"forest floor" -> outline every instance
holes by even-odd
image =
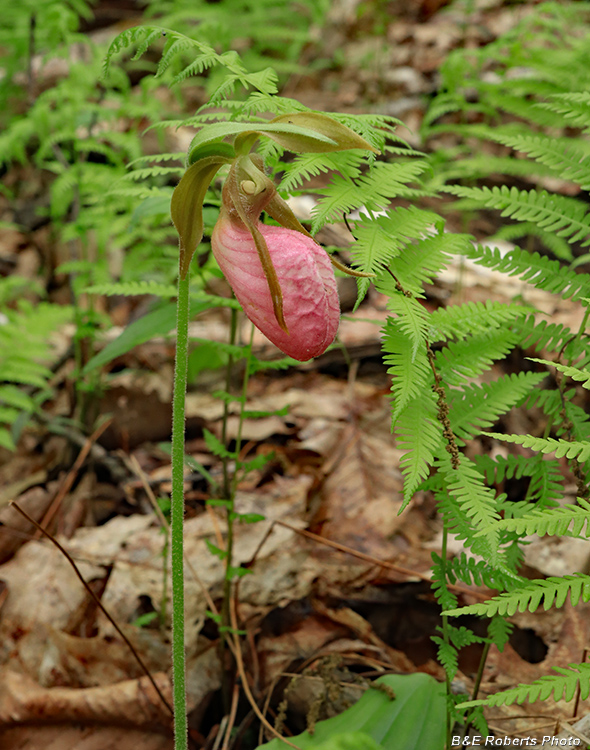
[[[67,413],[71,400],[71,334],[66,328],[56,344],[56,399],[46,405],[47,424],[26,430],[15,453],[0,450],[0,746],[8,750],[130,748],[171,749],[170,716],[126,644],[83,587],[66,557],[8,503],[13,500],[40,524],[56,533],[96,595],[142,656],[164,696],[170,696],[169,631],[163,596],[165,535],[154,505],[170,492],[170,457],[163,444],[170,440],[173,340],[161,338],[142,345],[115,361],[108,387],[96,407],[107,419],[90,439],[72,429],[68,435],[51,434],[51,415]],[[266,521],[236,527],[235,564],[247,564],[252,574],[241,579],[236,599],[248,676],[271,721],[293,672],[338,657],[343,668],[365,673],[423,671],[443,680],[431,637],[442,620],[429,585],[432,551],[440,552],[442,525],[431,494],[419,493],[402,515],[401,454],[390,433],[389,377],[381,358],[380,327],[387,315],[384,298],[373,290],[353,315],[356,284],[339,279],[343,311],[338,348],[300,367],[252,376],[248,391],[248,409],[269,412],[289,407],[286,414],[244,421],[244,456],[274,455],[264,467],[249,474],[237,491],[237,511],[265,515]],[[436,90],[440,65],[457,45],[482,45],[512,26],[534,3],[489,2],[464,25],[461,15],[426,1],[390,2],[377,34],[374,14],[358,15],[358,2],[335,4],[330,26],[324,30],[327,56],[339,48],[344,63],[338,70],[292,77],[282,93],[323,111],[376,111],[397,116],[407,125],[398,132],[413,146],[423,149],[418,134],[428,97]],[[206,504],[210,487],[198,469],[186,474],[187,619],[190,726],[195,747],[212,748],[222,711],[219,696],[221,674],[215,626],[207,616],[210,600],[219,604],[223,581],[222,563],[209,550],[207,539],[223,548],[226,529],[222,515]],[[555,667],[584,660],[588,643],[588,603],[543,613],[514,615],[515,630],[503,653],[490,652],[482,684],[483,694],[537,679]],[[519,295],[556,321],[576,327],[574,305],[468,263],[456,263],[427,290],[430,308],[467,301],[510,300]],[[221,437],[222,403],[211,394],[225,385],[223,370],[207,370],[188,388],[187,453],[217,481],[222,475],[221,461],[209,452],[203,429]],[[590,555],[585,541],[544,537],[532,540],[526,551],[526,573],[535,578],[587,570]],[[515,706],[490,711],[489,726],[504,737],[553,735],[572,715],[572,705],[557,703],[534,712]],[[50,241],[50,227],[0,234],[0,256],[23,276],[37,274],[39,248]],[[291,689],[290,731],[302,731],[309,706],[323,688],[316,675],[306,675]],[[204,339],[227,340],[228,318],[223,310],[194,321],[191,333]],[[476,645],[462,651],[456,689],[470,693],[483,646]],[[501,423],[507,432],[540,432],[534,414],[514,410]],[[318,240],[345,248],[350,238],[345,227],[334,224],[324,229]],[[493,594],[485,587],[457,587],[462,605],[482,601]],[[117,332],[131,319],[136,303],[122,301],[111,311]],[[487,215],[469,228],[482,242],[501,218]],[[257,333],[253,343],[258,356],[275,356],[274,348]],[[527,363],[512,357],[500,366],[519,372]],[[515,480],[502,489],[517,498],[524,488]],[[228,439],[237,435],[237,410],[229,419]],[[96,8],[98,24],[113,8],[104,2]],[[482,438],[470,450],[488,451],[491,445]],[[41,182],[31,202],[44,201]],[[453,541],[448,552],[459,555],[462,544]]]

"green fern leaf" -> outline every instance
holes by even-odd
[[[525,515],[515,518],[505,518],[497,522],[498,528],[503,531],[514,531],[521,537],[528,535],[536,534],[540,536],[547,535],[586,537],[590,536],[590,507],[579,507],[572,504],[564,507],[536,509]],[[587,505],[582,499],[578,501]]]
[[[501,441],[518,444],[531,449],[545,454],[550,453],[555,453],[557,459],[565,457],[569,459],[575,458],[582,462],[587,460],[590,456],[590,442],[569,441],[561,439],[534,437],[530,435],[508,435],[497,433],[493,433],[483,432],[487,436]]]
[[[399,415],[395,427],[397,445],[400,449],[408,451],[401,459],[400,465],[404,479],[404,502],[399,513],[407,506],[420,482],[426,477],[434,461],[435,452],[442,443],[442,430],[436,419],[436,405],[433,392],[428,388],[422,392],[417,399],[413,400]]]
[[[580,242],[584,246],[590,244],[590,217],[582,203],[574,199],[547,193],[546,191],[520,191],[515,187],[510,188],[506,186],[487,188],[448,186],[442,189],[457,196],[468,199],[471,207],[501,209],[501,216],[534,223],[545,230],[554,232],[559,236],[568,238],[569,242]]]
[[[491,368],[494,362],[504,358],[511,350],[518,340],[518,334],[508,328],[497,328],[457,341],[451,341],[435,354],[436,360],[436,366],[443,382],[450,386],[462,384],[479,376]]]
[[[564,365],[560,363],[547,360],[529,357],[528,360],[553,367],[557,370],[575,381],[584,381],[580,383],[584,389],[590,389],[590,372],[576,368],[576,367]]]
[[[483,429],[491,426],[496,423],[497,419],[515,405],[546,377],[544,373],[521,372],[503,376],[490,383],[466,385],[460,393],[454,392],[453,396],[449,398],[451,427],[457,437],[464,440],[477,434]]]
[[[439,309],[430,314],[429,323],[436,333],[436,340],[445,340],[451,338],[464,338],[472,334],[487,333],[493,328],[498,328],[509,324],[513,325],[516,320],[529,312],[529,308],[522,305],[500,303],[489,300],[484,303],[480,302],[469,302],[462,305],[455,305]]]
[[[513,615],[516,611],[523,612],[527,610],[533,613],[543,601],[543,609],[548,610],[552,605],[560,609],[565,603],[569,595],[573,607],[581,600],[585,602],[590,601],[590,576],[579,573],[572,575],[542,579],[529,580],[523,585],[509,592],[503,593],[486,601],[448,611],[444,614],[454,617],[467,614],[487,617]]]
[[[391,390],[394,397],[394,403],[392,411],[392,425],[396,422],[398,416],[408,404],[419,396],[421,391],[428,387],[432,376],[432,372],[424,348],[415,351],[412,341],[401,329],[399,319],[389,318],[383,330],[383,337],[382,344],[384,352],[384,361],[392,378]]]
[[[341,220],[342,215],[363,205],[364,201],[363,193],[354,182],[340,175],[334,175],[327,188],[316,189],[317,194],[324,196],[313,210],[311,231],[314,235],[324,224]]]
[[[107,296],[118,295],[124,296],[149,295],[165,298],[172,298],[177,296],[177,288],[173,285],[161,284],[152,280],[148,281],[135,281],[115,283],[99,284],[88,287],[85,291],[89,293]]]
[[[460,704],[457,708],[470,708],[474,706],[494,706],[509,705],[515,703],[521,704],[526,701],[532,703],[539,700],[546,701],[553,695],[555,701],[563,699],[570,701],[574,698],[579,688],[581,700],[587,700],[590,690],[590,664],[586,663],[569,664],[567,669],[556,667],[552,668],[559,674],[543,676],[529,684],[522,684],[515,688],[497,693],[484,700],[471,701]]]
[[[578,139],[548,137],[526,134],[519,134],[511,135],[500,132],[496,133],[491,132],[490,138],[525,154],[546,166],[558,174],[560,178],[575,181],[584,190],[590,190],[590,155],[587,143]]]
[[[429,315],[425,308],[415,299],[399,292],[395,287],[395,283],[388,277],[379,280],[376,285],[379,291],[383,291],[389,295],[387,307],[398,316],[396,320],[399,326],[400,331],[408,337],[412,344],[414,358],[420,348],[424,348],[429,326]]]
[[[476,263],[512,276],[520,276],[523,280],[537,288],[575,300],[590,296],[590,279],[587,275],[575,273],[562,266],[559,262],[540,255],[516,248],[505,254],[498,249],[479,245],[466,253]]]
[[[538,105],[539,107],[549,111],[558,113],[564,117],[569,127],[574,127],[583,128],[584,132],[590,132],[590,95],[586,92],[569,92],[553,95],[549,101],[543,102]]]
[[[497,528],[497,522],[500,517],[497,509],[498,501],[492,490],[483,484],[482,477],[472,462],[463,455],[459,467],[443,469],[446,487],[448,491],[455,499],[465,515],[471,522],[474,530],[483,532],[478,536],[484,536],[491,549],[491,561],[495,566],[499,561],[499,532]]]

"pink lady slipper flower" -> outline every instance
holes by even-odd
[[[277,117],[265,124],[219,123],[203,129],[194,139],[189,155],[189,167],[174,192],[171,207],[172,218],[180,236],[180,279],[186,279],[191,258],[203,232],[202,205],[209,184],[222,164],[232,165],[224,185],[221,212],[212,235],[212,250],[221,269],[248,317],[281,351],[297,360],[305,361],[324,352],[334,339],[339,325],[340,310],[335,277],[330,263],[353,276],[374,276],[345,268],[325,252],[299,222],[264,172],[261,157],[249,152],[261,135],[271,138],[285,148],[300,153],[340,151],[355,148],[377,151],[351,129],[320,113],[301,112]],[[268,227],[259,221],[263,210],[281,225]],[[221,139],[230,135],[236,135],[233,147]]]
[[[323,353],[335,338],[339,323],[340,309],[335,276],[327,253],[309,236],[277,194],[273,184],[254,165],[249,157],[239,160],[230,173],[224,187],[222,210],[212,236],[212,247],[216,260],[248,317],[266,337],[284,353],[297,360],[304,361]],[[263,207],[277,219],[299,229],[262,225],[258,218]]]

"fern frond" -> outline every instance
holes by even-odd
[[[495,566],[499,561],[499,532],[496,525],[500,517],[497,508],[498,500],[491,489],[484,485],[482,476],[471,461],[462,455],[460,465],[455,468],[443,469],[446,487],[472,525],[472,536],[475,530],[483,532],[478,536],[483,536],[491,547],[491,561]]]
[[[365,158],[360,154],[351,154],[336,152],[324,154],[313,153],[298,156],[289,164],[281,164],[281,168],[284,169],[284,175],[281,181],[280,189],[289,192],[299,187],[311,178],[323,173],[334,171],[353,179],[358,177],[361,173],[360,168]]]
[[[554,462],[546,460],[540,455],[526,457],[521,455],[491,456],[482,454],[474,457],[474,461],[479,470],[483,472],[489,484],[500,483],[506,479],[530,477],[530,482],[527,495],[537,506],[548,507],[555,507],[555,501],[563,496],[564,492],[562,475],[558,465]]]
[[[578,274],[564,267],[557,261],[541,256],[535,252],[530,252],[516,248],[504,254],[498,248],[486,247],[478,244],[477,248],[469,249],[468,256],[476,263],[511,276],[520,276],[523,280],[537,288],[575,300],[584,297],[590,296],[590,278],[585,274]]]
[[[567,327],[562,324],[550,323],[544,320],[537,321],[536,316],[533,313],[526,318],[516,321],[514,325],[514,331],[519,334],[521,340],[520,344],[523,349],[529,349],[533,348],[535,351],[546,350],[551,350],[555,351],[560,350],[566,342],[575,338],[575,334]],[[582,276],[577,277],[583,280]]]
[[[437,658],[443,667],[445,671],[448,680],[452,682],[458,670],[458,654],[457,650],[452,644],[448,643],[440,636],[431,636],[431,640],[437,645]]]
[[[586,370],[582,370],[576,367],[564,365],[558,362],[553,362],[548,360],[528,357],[527,359],[531,361],[543,364],[549,367],[553,367],[557,370],[575,381],[584,381],[580,383],[584,389],[590,389],[590,372]]]
[[[443,518],[445,526],[456,539],[463,542],[464,546],[470,549],[474,554],[491,561],[498,552],[497,540],[490,541],[485,537],[475,537],[472,522],[461,505],[454,496],[449,493],[443,480],[442,488],[438,488],[435,492],[438,507]],[[451,576],[450,580],[452,581],[452,563],[447,568],[447,575]],[[450,464],[445,464],[450,471]]]
[[[169,285],[161,284],[152,280],[147,281],[135,281],[92,285],[85,290],[88,293],[107,296],[118,295],[125,296],[150,295],[165,298],[172,298],[177,296],[177,288],[173,285]]]
[[[129,171],[122,179],[123,182],[129,180],[136,181],[145,180],[156,177],[172,175],[179,176],[183,174],[185,170],[183,166],[171,167],[166,167],[158,165],[154,165]]]
[[[563,699],[571,702],[579,688],[581,700],[587,700],[590,690],[590,664],[586,663],[569,664],[567,669],[556,667],[552,667],[559,674],[543,676],[529,684],[522,684],[515,688],[500,692],[490,696],[484,700],[471,701],[460,704],[460,708],[468,708],[481,705],[492,706],[510,705],[515,703],[521,704],[525,701],[532,703],[539,700],[545,701],[553,695],[556,701]]]
[[[400,330],[410,339],[413,349],[413,356],[416,356],[418,349],[424,347],[429,328],[429,316],[427,311],[416,299],[406,296],[398,291],[392,279],[386,277],[375,284],[379,291],[383,291],[389,295],[386,307],[398,316],[396,320]]]
[[[401,330],[400,321],[389,317],[382,331],[382,345],[384,352],[384,361],[392,378],[391,391],[394,397],[392,412],[392,425],[396,422],[398,416],[405,407],[413,400],[418,397],[421,391],[429,386],[432,374],[424,347],[414,351],[413,341]]]
[[[536,534],[540,536],[547,535],[586,537],[590,536],[590,508],[568,505],[563,507],[539,509],[535,509],[525,515],[515,518],[504,518],[498,522],[498,526],[502,531],[514,531],[520,536]],[[578,501],[584,503],[583,498]]]
[[[568,126],[582,128],[585,133],[590,132],[590,94],[587,92],[568,92],[553,95],[550,100],[539,104],[538,107],[562,115]]]
[[[551,251],[556,258],[571,263],[573,260],[573,255],[572,248],[566,240],[526,222],[504,225],[489,239],[488,246],[493,246],[499,241],[507,241],[513,243],[517,240],[524,238],[536,237],[547,249]]]
[[[518,134],[512,135],[501,132],[491,132],[490,137],[497,142],[526,154],[540,163],[547,166],[553,171],[557,173],[561,179],[574,181],[584,190],[590,190],[590,154],[587,143],[579,139],[561,138],[524,134]]]
[[[496,646],[500,652],[503,652],[505,646],[508,642],[511,634],[515,626],[502,617],[497,616],[492,618],[488,627],[488,636]]]
[[[434,461],[434,456],[436,451],[442,443],[442,430],[436,418],[436,406],[434,394],[431,389],[426,389],[399,414],[395,427],[396,441],[399,448],[407,451],[400,461],[400,466],[404,479],[404,501],[400,513],[407,506],[420,482],[426,477]]]
[[[406,245],[404,251],[392,261],[391,268],[405,290],[411,292],[414,297],[424,297],[423,285],[432,283],[439,271],[448,263],[449,255],[461,254],[466,244],[470,244],[471,240],[468,235],[449,233],[440,233],[433,236],[427,236],[415,243]],[[430,234],[434,231],[433,227],[427,225],[422,232],[422,236]],[[426,223],[429,212],[420,212],[426,214],[423,218]]]
[[[364,204],[364,197],[362,192],[354,182],[340,175],[334,175],[328,187],[316,190],[320,195],[324,196],[312,211],[312,220],[311,231],[313,235],[327,223],[341,220],[343,214],[350,212]]]
[[[133,27],[122,32],[111,42],[103,63],[103,77],[107,76],[109,70],[112,57],[123,49],[138,44],[137,50],[133,59],[139,59],[153,42],[165,36],[166,30],[160,27],[148,26],[143,26]]]
[[[531,449],[545,454],[550,453],[555,453],[557,459],[565,457],[569,459],[575,458],[582,462],[586,461],[590,456],[590,442],[569,441],[561,439],[534,437],[530,435],[511,435],[483,432],[487,436],[501,441],[518,444]]]
[[[522,372],[502,376],[490,383],[466,385],[461,392],[454,392],[449,399],[451,428],[457,437],[464,440],[478,433],[483,429],[491,426],[498,420],[499,416],[507,412],[523,398],[546,377],[544,373]]]
[[[447,561],[447,574],[452,583],[459,580],[467,585],[486,586],[489,588],[499,590],[512,589],[519,581],[518,577],[511,576],[507,576],[500,570],[496,569],[491,566],[484,560],[477,560],[473,557],[468,557],[465,552],[461,552],[460,556],[451,559]]]
[[[358,180],[358,184],[364,197],[366,205],[372,210],[380,210],[388,207],[393,198],[414,195],[414,190],[407,188],[408,183],[416,182],[420,176],[428,167],[427,162],[415,160],[406,162],[375,162],[369,172]]]
[[[431,571],[431,585],[437,601],[443,610],[452,609],[457,606],[457,597],[448,589],[448,582],[454,584],[456,580],[448,572],[449,560],[443,566],[441,557],[436,553],[432,551],[431,555],[433,563]]]
[[[472,615],[492,617],[498,614],[503,616],[525,611],[534,612],[543,602],[543,607],[546,611],[551,607],[561,608],[565,604],[569,594],[573,607],[581,600],[585,602],[590,601],[590,576],[580,573],[571,575],[531,580],[518,588],[501,594],[487,601],[447,611],[448,616]]]
[[[481,333],[456,341],[450,341],[435,354],[437,369],[443,382],[450,386],[458,385],[477,377],[488,370],[496,360],[503,359],[512,349],[518,340],[518,334],[507,327],[493,329],[488,332]]]
[[[584,246],[590,244],[590,216],[586,211],[584,204],[575,199],[535,190],[528,191],[504,186],[488,188],[453,186],[445,186],[442,190],[468,200],[471,207],[501,210],[501,216],[521,221],[531,222],[548,231],[554,232],[559,236],[568,238],[569,242],[580,242]]]
[[[514,325],[517,320],[531,310],[523,305],[501,303],[488,300],[484,302],[472,302],[440,308],[431,313],[429,317],[429,322],[436,334],[434,340],[442,341],[452,338],[464,338],[472,334],[488,333],[492,328],[498,328],[507,324]]]
[[[442,264],[445,252],[453,252],[456,245],[453,241],[444,239],[454,235],[437,234],[435,243],[424,245],[424,254],[420,253],[409,244],[411,240],[423,240],[436,232],[436,224],[440,224],[440,218],[432,212],[412,208],[397,208],[386,215],[354,221],[354,232],[356,241],[351,250],[356,265],[363,270],[370,273],[376,272],[392,258],[398,255],[404,246],[411,257],[399,262],[399,268],[406,271],[407,279],[420,276],[415,268],[413,277],[409,273],[414,258],[419,254],[420,260],[424,257],[422,265],[429,266],[428,255],[433,273]],[[393,267],[397,274],[398,264]],[[438,262],[433,257],[438,254]],[[417,292],[419,284],[414,284]]]

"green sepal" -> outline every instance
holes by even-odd
[[[270,121],[270,123],[247,123],[223,122],[210,124],[200,130],[194,138],[189,147],[189,154],[195,149],[210,143],[220,141],[226,137],[242,135],[241,141],[255,134],[265,134],[277,141],[277,136],[286,138],[298,136],[301,143],[303,139],[310,139],[304,142],[314,143],[314,147],[308,150],[316,152],[335,150],[341,150],[332,138],[315,130],[294,124]]]
[[[297,153],[331,152],[352,149],[359,149],[368,150],[374,153],[379,153],[379,151],[353,130],[326,115],[315,112],[299,112],[280,115],[271,120],[271,124],[277,124],[298,126],[304,130],[313,132],[313,137],[288,133],[268,134],[271,138],[290,151]],[[328,138],[333,143],[327,146],[322,143],[322,138]]]
[[[189,150],[187,160],[187,166],[190,166],[195,163],[200,159],[212,156],[217,156],[225,158],[230,161],[234,159],[236,155],[234,147],[230,144],[220,140],[198,146]]]
[[[181,280],[185,278],[193,255],[203,235],[203,203],[208,188],[216,173],[223,164],[232,163],[228,157],[219,156],[208,156],[201,158],[189,167],[174,190],[171,201],[171,217],[180,238],[180,248],[179,271]]]

